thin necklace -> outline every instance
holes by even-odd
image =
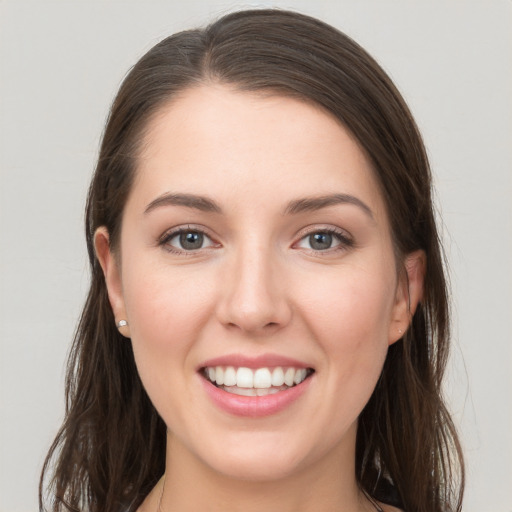
[[[377,511],[378,512],[384,512],[383,510],[378,504],[366,491],[367,490],[362,489],[362,491],[367,500],[374,506]]]
[[[165,484],[166,474],[164,473],[162,486],[162,490],[161,490],[158,502],[157,512],[162,512],[161,507],[165,486]]]
[[[377,512],[385,512],[372,497],[363,489],[362,490],[362,491],[367,500],[374,506]],[[161,507],[165,486],[165,481],[166,475],[164,474],[163,478],[162,489],[160,493],[159,499],[158,502],[157,511],[155,512],[162,512]]]

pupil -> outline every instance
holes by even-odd
[[[180,242],[181,246],[185,249],[191,250],[200,249],[203,243],[203,236],[201,233],[193,232],[188,232],[180,234]]]
[[[321,250],[330,249],[332,242],[332,235],[325,233],[316,233],[309,236],[310,245],[313,249],[317,250]]]

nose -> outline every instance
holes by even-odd
[[[221,278],[221,296],[217,306],[217,311],[220,322],[229,328],[236,329],[252,335],[266,335],[279,330],[289,323],[292,315],[292,311],[283,274],[279,269],[279,264],[272,256],[270,251],[255,247],[249,248],[235,255],[223,269],[224,274]]]

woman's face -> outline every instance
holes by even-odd
[[[397,275],[388,217],[368,159],[342,125],[318,108],[294,99],[237,92],[220,85],[189,89],[163,109],[150,124],[133,189],[125,207],[118,261],[105,249],[107,234],[100,229],[96,236],[98,254],[106,274],[109,294],[117,320],[127,319],[138,371],[150,398],[167,425],[175,451],[221,474],[251,479],[280,478],[335,457],[353,462],[357,419],[377,383],[388,348],[407,327],[407,291]]]

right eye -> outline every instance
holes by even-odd
[[[186,252],[197,251],[215,245],[213,241],[202,231],[195,229],[179,229],[167,234],[160,243],[172,252]]]

